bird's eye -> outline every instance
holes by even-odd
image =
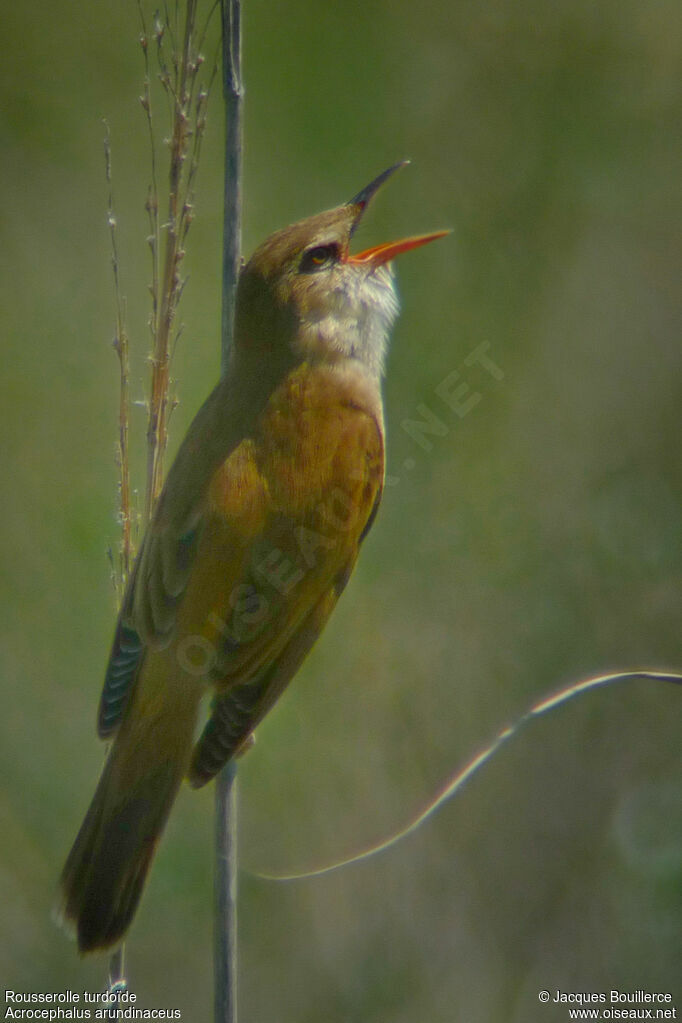
[[[339,247],[335,244],[324,245],[316,246],[307,250],[303,255],[300,265],[300,273],[312,273],[325,268],[338,261],[339,255]]]

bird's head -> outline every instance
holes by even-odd
[[[391,262],[397,255],[442,237],[446,230],[379,245],[353,255],[349,249],[352,236],[376,191],[404,162],[388,169],[344,205],[308,218],[274,233],[258,248],[241,272],[237,300],[236,344],[278,357],[287,356],[295,361],[359,359],[376,378],[382,373],[389,332],[399,310]]]

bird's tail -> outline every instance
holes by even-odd
[[[67,927],[74,926],[81,953],[107,948],[120,942],[134,915],[155,850],[188,764],[196,720],[197,700],[181,700],[188,706],[163,706],[163,717],[144,717],[134,705],[122,724],[106,762],[93,799],[67,860],[61,878],[61,899],[56,912]]]

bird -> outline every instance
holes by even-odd
[[[353,570],[362,542],[373,524],[382,495],[385,454],[382,382],[389,333],[399,311],[392,259],[449,233],[442,230],[382,244],[351,255],[350,241],[374,195],[406,160],[387,169],[345,204],[307,218],[272,234],[241,268],[237,288],[233,345],[227,370],[193,420],[170,469],[128,580],[115,631],[98,711],[98,736],[112,741],[96,790],[61,874],[58,914],[75,935],[81,954],[120,945],[134,917],[154,854],[182,780],[199,788],[248,747],[254,730],[290,682],[327,622]],[[206,692],[214,699],[202,731],[200,718]]]

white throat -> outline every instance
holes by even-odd
[[[326,280],[324,289],[309,297],[300,324],[300,340],[305,353],[321,357],[337,356],[359,359],[377,380],[383,375],[390,330],[400,310],[391,265],[373,268],[362,266],[343,265],[338,268],[333,281]]]

